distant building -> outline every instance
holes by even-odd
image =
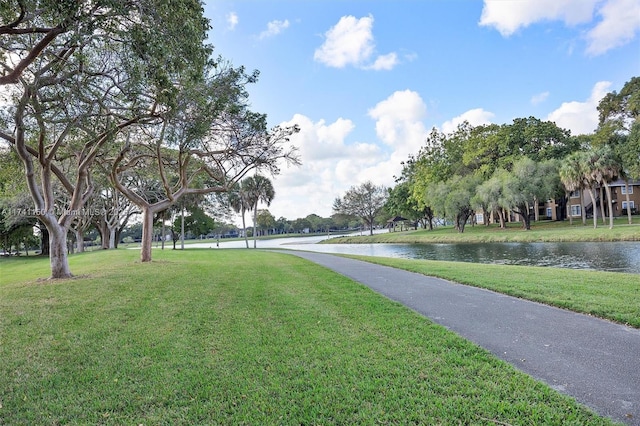
[[[613,208],[613,217],[626,216],[628,206],[631,210],[631,214],[638,214],[638,206],[640,206],[640,181],[633,181],[629,182],[629,205],[627,205],[627,187],[625,181],[621,180],[617,180],[609,185],[611,189],[611,201]],[[586,216],[592,217],[593,215],[600,216],[600,203],[604,203],[605,215],[610,215],[607,211],[608,203],[606,198],[607,194],[603,189],[602,193],[604,198],[601,201],[599,187],[596,190],[596,203],[595,207],[587,190],[577,190],[572,192],[567,201],[569,214],[574,218],[578,218],[582,217],[582,209],[584,209]],[[552,220],[558,220],[566,217],[567,212],[565,207],[565,212],[560,212],[558,208],[562,203],[558,203],[557,200],[548,200],[543,207],[545,216]]]

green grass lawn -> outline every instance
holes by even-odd
[[[523,230],[521,223],[508,223],[506,229],[502,229],[497,225],[484,226],[484,225],[466,226],[464,233],[459,233],[451,226],[438,227],[431,231],[427,230],[412,230],[401,232],[391,232],[372,235],[356,235],[332,238],[323,243],[452,243],[515,242],[542,242],[597,241],[640,241],[640,216],[633,216],[633,224],[628,224],[628,218],[616,218],[613,229],[608,229],[608,221],[606,226],[599,222],[598,227],[594,229],[590,220],[585,227],[579,220],[572,225],[567,221],[548,221],[532,222],[531,230]]]
[[[216,250],[154,251],[154,263],[140,264],[136,250],[100,251],[70,256],[71,268],[78,278],[59,281],[37,280],[49,275],[47,258],[0,259],[0,425],[62,424],[166,425],[221,424],[444,424],[525,425],[538,424],[591,425],[612,424],[583,407],[440,326],[346,278],[293,256],[270,251]]]

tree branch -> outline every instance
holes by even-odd
[[[19,82],[19,79],[22,73],[40,54],[57,36],[67,31],[65,25],[64,27],[62,24],[51,29],[43,38],[29,53],[25,58],[21,60],[17,66],[8,74],[0,77],[0,85],[15,84]]]

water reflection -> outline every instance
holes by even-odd
[[[421,244],[315,244],[327,237],[315,236],[313,237],[290,238],[258,241],[258,248],[275,248],[312,251],[329,253],[351,254],[399,258],[441,260],[479,263],[541,266],[634,273],[640,274],[640,242],[598,242],[576,243],[491,243]],[[244,240],[234,242],[221,242],[219,247],[244,247]]]

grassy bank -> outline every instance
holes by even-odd
[[[567,222],[561,222],[545,221],[532,223],[531,230],[525,231],[519,223],[508,223],[505,230],[496,225],[484,226],[485,225],[466,226],[464,233],[459,233],[451,226],[438,227],[431,231],[427,230],[382,233],[371,236],[367,235],[359,236],[335,237],[323,243],[457,243],[461,242],[470,243],[495,242],[575,242],[584,241],[588,242],[607,241],[640,241],[640,217],[634,216],[632,225],[628,224],[627,218],[616,218],[613,229],[610,229],[599,221],[598,228],[594,229],[591,221],[584,227],[580,221],[571,225]]]
[[[458,424],[571,424],[590,425],[611,424],[571,400],[521,373],[486,352],[407,309],[347,279],[301,259],[279,253],[237,250],[154,251],[154,263],[138,264],[136,250],[89,252],[71,257],[71,268],[80,277],[64,281],[37,281],[49,273],[46,258],[0,259],[0,423],[15,425],[50,424]]]
[[[494,265],[457,262],[390,258],[350,255],[342,255],[348,257],[437,277],[460,283],[488,289],[505,294],[603,318],[640,328],[640,278],[637,274],[621,273],[507,265]]]

